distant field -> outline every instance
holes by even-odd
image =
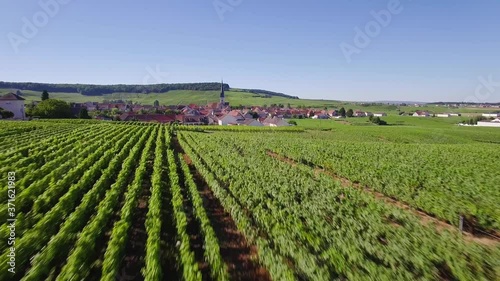
[[[387,122],[391,126],[418,126],[428,128],[448,128],[452,125],[457,124],[468,117],[456,117],[444,118],[432,117],[424,118],[409,116],[390,115],[385,117],[381,117],[381,119]],[[316,129],[325,129],[334,128],[345,125],[360,126],[377,126],[369,121],[368,117],[354,117],[352,118],[323,120],[307,119],[294,119],[297,123],[299,125],[305,128]]]
[[[50,98],[59,99],[69,102],[101,102],[104,100],[117,100],[115,99],[129,100],[143,104],[153,104],[156,99],[163,105],[190,104],[192,103],[202,105],[219,101],[219,91],[197,91],[178,90],[165,93],[142,94],[128,93],[116,93],[99,96],[85,96],[78,93],[50,93]],[[278,97],[264,98],[263,95],[233,91],[228,91],[226,94],[226,99],[231,105],[236,106],[240,105],[249,106],[259,106],[275,104],[282,104],[286,106],[289,104],[293,107],[302,106],[318,108],[337,109],[344,107],[348,109],[376,112],[385,112],[391,115],[398,115],[398,107],[394,105],[361,106],[352,102],[344,102],[332,100],[290,99],[282,97]],[[494,111],[493,109],[475,108],[469,108],[451,109],[443,107],[429,106],[420,107],[408,106],[403,107],[399,107],[399,110],[406,113],[418,110],[426,110],[435,113],[449,112],[468,113],[477,113]],[[27,102],[40,100],[41,92],[31,91],[22,91]],[[0,89],[0,95],[6,94],[12,90],[9,89]]]

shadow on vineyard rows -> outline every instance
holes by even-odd
[[[362,185],[356,182],[352,182],[348,179],[340,176],[331,171],[327,170],[312,163],[302,163],[269,150],[267,150],[267,155],[276,159],[294,166],[299,165],[305,165],[315,170],[315,173],[322,173],[340,182],[343,187],[354,187],[372,194],[376,198],[386,203],[411,212],[418,217],[423,225],[427,225],[432,222],[436,224],[436,228],[439,230],[445,229],[453,231],[459,231],[456,227],[452,225],[448,222],[440,219],[422,210],[413,208],[413,207],[394,198],[387,196],[368,187]],[[486,245],[497,245],[500,241],[500,234],[496,232],[490,235],[479,228],[473,220],[467,220],[464,225],[464,239]]]
[[[203,241],[200,226],[196,220],[193,215],[194,206],[187,192],[188,188],[185,184],[185,177],[181,167],[179,159],[178,160],[176,156],[177,168],[177,173],[179,176],[179,182],[181,186],[181,190],[182,196],[184,200],[183,202],[184,208],[187,218],[187,232],[190,238],[190,247],[194,254],[200,270],[205,280],[211,280],[210,277],[209,265],[204,259]]]
[[[172,137],[172,143],[174,150],[182,156],[188,165],[199,192],[203,200],[203,205],[206,211],[211,224],[219,241],[221,254],[224,262],[228,268],[231,280],[270,280],[270,276],[266,269],[262,267],[255,262],[257,254],[256,247],[248,244],[243,234],[238,231],[235,223],[229,213],[225,211],[220,202],[215,196],[203,178],[196,169],[188,155],[184,152],[176,137]]]
[[[129,239],[126,247],[121,267],[119,281],[136,280],[142,280],[143,278],[140,272],[144,265],[144,259],[146,251],[146,247],[147,235],[145,227],[145,222],[148,209],[148,200],[151,195],[150,188],[151,184],[150,180],[153,168],[153,160],[154,156],[150,152],[146,165],[146,175],[143,180],[141,192],[139,196],[133,222],[128,234]]]

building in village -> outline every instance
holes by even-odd
[[[0,97],[0,108],[3,108],[4,110],[12,112],[14,114],[13,119],[20,120],[24,120],[26,119],[24,103],[25,99],[16,94],[12,93],[7,94]]]

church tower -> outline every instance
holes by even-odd
[[[225,97],[224,88],[223,79],[221,83],[220,101],[219,105],[221,108],[225,106]]]

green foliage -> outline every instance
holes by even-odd
[[[369,121],[370,121],[375,124],[378,125],[387,125],[387,122],[386,122],[379,117],[377,117],[369,116]]]
[[[138,85],[103,85],[81,84],[58,84],[36,83],[10,82],[0,82],[0,88],[12,88],[33,91],[47,91],[55,92],[78,93],[89,96],[101,96],[106,94],[119,93],[139,93],[143,94],[154,93],[163,93],[175,90],[202,91],[220,91],[220,83],[186,83],[164,84]],[[235,89],[235,91],[253,93],[286,98],[298,99],[298,97],[290,96],[282,93],[278,93],[270,91],[255,89]],[[225,91],[229,91],[231,89],[227,83],[223,85]],[[44,96],[42,94],[42,100],[44,100]]]
[[[462,121],[462,123],[470,125],[478,125],[476,124],[480,121],[488,120],[488,118],[483,116],[475,116],[475,117]]]
[[[91,119],[91,117],[90,117],[87,109],[86,108],[82,108],[79,112],[78,117],[80,119]]]
[[[408,150],[415,152],[410,158],[419,163],[431,163],[421,159],[428,147],[402,145],[397,148],[386,144],[338,142],[330,135],[331,140],[308,138],[303,134],[265,135],[220,132],[209,134],[190,132],[180,132],[181,144],[226,210],[230,211],[239,228],[252,243],[256,243],[259,250],[259,261],[267,267],[273,280],[301,279],[306,280],[367,280],[376,276],[378,280],[434,280],[444,265],[448,270],[447,275],[456,280],[494,280],[498,273],[492,266],[500,257],[499,248],[481,246],[468,242],[456,231],[437,230],[433,225],[424,224],[410,211],[377,199],[370,193],[352,186],[344,186],[339,180],[317,171],[315,167],[322,167],[359,182],[364,186],[367,181],[379,182],[383,193],[393,191],[388,195],[422,192],[422,204],[417,207],[432,206],[443,209],[451,205],[449,201],[463,200],[460,195],[470,189],[457,186],[450,191],[441,187],[430,189],[428,198],[418,184],[423,180],[419,175],[430,166],[424,166],[416,172],[399,174],[397,167],[403,166],[415,170],[415,164],[406,157]],[[298,163],[293,165],[269,155],[269,150],[293,159]],[[452,172],[448,177],[434,180],[434,184],[440,181],[448,182],[456,175]],[[452,150],[441,155],[460,155]],[[497,212],[483,204],[481,209]],[[373,161],[373,168],[367,168],[367,161]],[[443,147],[437,147],[431,154],[435,155]],[[496,206],[499,202],[491,201],[489,206]],[[458,256],[468,256],[467,260],[456,258]],[[471,148],[456,148],[463,152]],[[390,164],[390,169],[382,165],[386,162]],[[406,179],[410,185],[403,188]],[[393,183],[391,176],[397,174]],[[457,197],[449,199],[454,193]]]
[[[42,93],[41,98],[42,101],[49,99],[49,94],[45,89]]]
[[[339,111],[339,115],[345,117],[346,115],[346,111],[344,107],[341,107]]]
[[[353,117],[354,112],[353,111],[352,109],[348,109],[346,113],[346,116],[349,117]]]
[[[36,105],[36,107],[32,110],[31,114],[34,116],[38,116],[42,118],[71,118],[72,116],[71,110],[69,104],[63,101],[55,99],[48,99],[43,101]]]
[[[266,268],[273,280],[370,280],[429,280],[439,279],[444,274],[452,280],[496,280],[500,273],[496,265],[500,257],[500,248],[495,244],[484,246],[453,229],[422,222],[412,209],[419,209],[456,225],[460,213],[487,230],[499,230],[498,172],[496,165],[500,132],[495,128],[463,127],[453,125],[461,119],[388,116],[384,118],[395,126],[352,126],[358,124],[369,124],[365,118],[351,118],[348,125],[332,120],[296,120],[299,125],[295,130],[264,129],[214,130],[206,134],[207,127],[167,126],[136,122],[104,122],[80,119],[56,119],[25,122],[4,122],[0,128],[0,174],[16,170],[16,275],[7,272],[8,264],[0,264],[0,280],[84,280],[91,279],[114,280],[119,276],[126,247],[132,243],[130,234],[140,205],[147,207],[144,240],[139,241],[144,247],[142,278],[149,280],[169,279],[162,271],[168,261],[182,280],[229,280],[230,276],[216,233],[218,225],[212,223],[206,199],[192,177],[197,173],[203,178],[211,192],[229,214],[251,248],[256,250],[255,262]],[[172,150],[170,137],[175,134],[191,161],[190,165]],[[201,256],[194,256],[190,224],[199,229],[198,241],[202,241]],[[0,206],[0,236],[7,237],[7,204]],[[382,200],[367,190],[372,190],[406,204],[408,209]],[[147,201],[138,200],[145,188],[152,191]],[[7,201],[7,186],[0,188],[0,201]],[[317,125],[334,131],[303,130]],[[2,255],[8,255],[7,243],[0,245]],[[198,267],[202,258],[207,266],[205,271]]]

